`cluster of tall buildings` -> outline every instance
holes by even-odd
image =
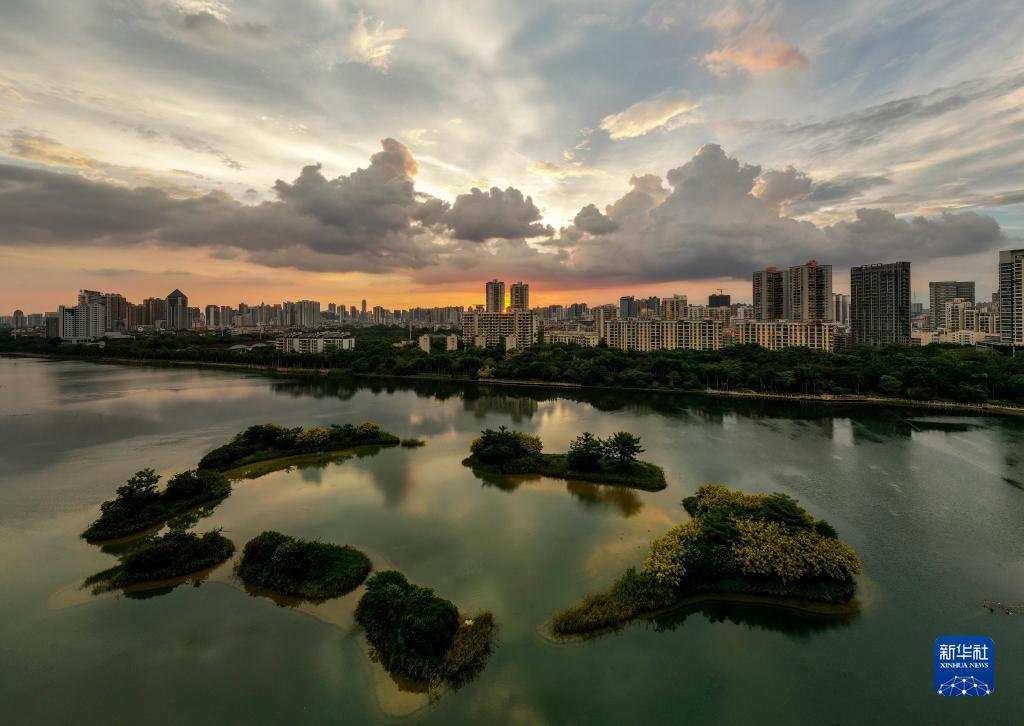
[[[751,304],[735,303],[723,290],[709,296],[706,304],[692,304],[684,293],[664,297],[624,295],[615,303],[593,306],[583,303],[530,307],[530,285],[520,280],[508,286],[497,278],[484,283],[484,303],[465,309],[460,306],[391,310],[380,306],[329,304],[308,300],[272,304],[193,307],[181,290],[134,304],[118,293],[80,289],[76,305],[60,306],[56,312],[26,314],[20,310],[0,319],[0,325],[75,342],[160,330],[177,331],[208,330],[239,332],[300,329],[314,333],[282,343],[287,347],[327,348],[351,346],[345,337],[319,334],[350,324],[416,325],[437,328],[461,328],[462,346],[523,348],[536,342],[542,329],[546,340],[642,351],[679,348],[713,350],[736,344],[755,344],[771,349],[799,346],[825,350],[852,345],[911,345],[938,342],[1024,347],[1024,248],[999,252],[997,292],[990,301],[977,301],[974,281],[937,281],[929,283],[929,308],[911,301],[911,263],[906,261],[855,266],[850,269],[849,294],[834,293],[832,266],[813,260],[783,269],[770,267],[751,273]]]
[[[929,283],[930,309],[912,302],[911,263],[904,261],[853,266],[850,271],[850,294],[834,293],[832,266],[814,260],[784,269],[772,267],[752,272],[751,305],[734,305],[726,294],[710,295],[707,306],[689,304],[685,295],[674,295],[669,298],[622,296],[617,304],[599,305],[590,310],[590,320],[571,320],[559,329],[546,331],[546,340],[591,345],[604,343],[613,348],[643,351],[680,348],[710,350],[737,344],[755,344],[772,350],[795,346],[826,350],[853,345],[918,345],[933,342],[1021,346],[1024,340],[1024,250],[1009,250],[999,253],[999,291],[990,302],[975,302],[975,282],[943,281]]]
[[[485,303],[464,312],[462,319],[462,339],[464,347],[492,347],[503,346],[508,350],[530,346],[537,341],[540,325],[539,315],[529,309],[529,285],[521,281],[511,284],[509,302],[506,307],[505,282],[495,279],[485,283]]]

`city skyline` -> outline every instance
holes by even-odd
[[[801,265],[810,258],[832,264],[841,294],[851,266],[903,259],[915,264],[913,300],[927,301],[929,280],[975,279],[981,299],[997,289],[990,257],[1000,249],[1020,248],[1024,178],[1020,154],[1024,68],[1018,42],[1024,22],[1012,3],[993,3],[980,15],[879,1],[860,8],[806,8],[786,3],[628,3],[585,14],[556,4],[515,9],[480,2],[470,11],[370,3],[344,8],[297,1],[284,14],[270,4],[203,0],[154,0],[135,3],[6,3],[0,16],[0,142],[0,309],[52,310],[68,289],[118,290],[131,299],[178,287],[200,301],[371,298],[387,308],[476,303],[480,279],[532,280],[534,304],[613,301],[623,294],[706,296],[720,288],[742,300],[750,270]]]

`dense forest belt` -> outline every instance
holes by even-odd
[[[796,402],[855,404],[925,408],[991,414],[1024,415],[1024,407],[1002,401],[980,402],[962,402],[946,400],[932,400],[884,395],[875,392],[863,393],[813,393],[743,390],[708,387],[685,387],[666,385],[605,385],[567,381],[524,379],[489,376],[473,376],[445,374],[367,372],[345,368],[297,365],[293,355],[287,366],[268,363],[231,362],[149,356],[141,357],[42,351],[0,351],[0,356],[78,360],[100,363],[170,367],[181,366],[259,372],[270,375],[290,377],[338,375],[365,379],[433,381],[503,386],[560,388],[578,390],[654,392],[665,394],[689,394]],[[889,368],[885,375],[900,375],[902,371]],[[1019,364],[1024,370],[1024,356]],[[1024,378],[1022,373],[1013,377]]]

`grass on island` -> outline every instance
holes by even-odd
[[[246,584],[265,588],[288,595],[313,599],[324,599],[342,595],[356,588],[365,580],[371,569],[370,560],[360,551],[351,547],[294,538],[274,531],[265,531],[245,545],[236,572]]]
[[[469,618],[462,618],[454,604],[435,595],[431,589],[411,584],[399,571],[382,571],[368,579],[366,590],[356,609],[356,620],[363,628],[376,656],[387,670],[434,687],[457,687],[475,676],[483,667],[493,648],[496,626],[491,612],[483,612]]]
[[[85,585],[94,585],[94,592],[102,592],[138,584],[162,581],[194,574],[212,567],[228,559],[235,552],[234,544],[217,530],[211,531],[201,535],[180,529],[173,529],[161,537],[154,538],[152,542],[123,556],[119,565],[92,576],[86,580]]]
[[[463,460],[462,464],[490,474],[535,474],[566,479],[627,486],[656,492],[667,487],[664,472],[660,466],[635,459],[644,450],[640,445],[640,439],[627,432],[619,432],[603,441],[586,431],[571,443],[567,454],[542,454],[542,441],[537,437],[501,427],[497,430],[486,429],[471,443],[471,456]]]
[[[336,451],[365,446],[390,446],[400,443],[400,438],[383,430],[376,424],[369,421],[358,424],[332,425],[328,428],[318,427],[306,429],[299,427],[291,429],[272,423],[254,425],[236,435],[230,442],[215,449],[204,456],[199,463],[199,468],[225,471],[257,462],[299,455]]]
[[[407,438],[401,440],[400,443],[401,446],[407,448],[415,448],[424,446],[426,443],[424,440],[415,438]]]
[[[100,516],[83,532],[82,537],[90,541],[103,541],[127,537],[157,526],[194,508],[227,497],[231,491],[231,484],[220,472],[199,469],[182,472],[170,478],[164,490],[157,489],[160,478],[152,469],[144,469],[139,471],[117,489],[115,498],[102,503]]]
[[[551,629],[557,636],[581,635],[614,628],[637,617],[671,607],[698,593],[742,594],[840,604],[849,602],[856,592],[855,576],[861,572],[860,561],[852,548],[838,540],[834,527],[822,520],[815,519],[786,494],[752,495],[718,485],[705,485],[682,503],[693,519],[674,528],[652,543],[642,569],[630,568],[606,592],[589,594],[580,604],[557,613],[552,620]]]

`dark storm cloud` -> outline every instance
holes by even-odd
[[[541,216],[540,210],[535,206],[531,197],[525,197],[520,190],[510,187],[504,191],[494,186],[488,193],[474,187],[469,194],[459,195],[450,209],[444,216],[443,220],[453,231],[454,237],[479,242],[493,238],[528,238],[552,235],[552,230],[539,223]]]
[[[609,233],[618,229],[618,224],[607,216],[601,213],[594,204],[589,204],[581,209],[572,222],[580,230],[595,235],[600,235]]]
[[[840,266],[898,259],[924,260],[953,255],[967,255],[995,248],[1005,239],[996,221],[973,213],[947,214],[935,219],[897,219],[891,212],[877,209],[858,209],[856,220],[820,228],[811,223],[779,215],[779,204],[803,189],[815,194],[814,184],[793,168],[771,175],[766,182],[759,167],[739,163],[714,144],[701,148],[691,161],[666,173],[672,191],[660,202],[636,187],[608,208],[608,217],[620,226],[613,234],[593,235],[575,223],[561,234],[576,243],[568,267],[573,275],[604,282],[667,281],[721,277],[747,277],[752,270],[768,265],[791,265],[815,258]],[[846,193],[852,188],[882,181],[848,180]],[[644,186],[655,191],[661,187],[649,178]],[[755,197],[755,191],[767,193],[768,199]],[[841,183],[836,182],[831,193],[837,194]],[[637,195],[644,204],[637,210]]]
[[[571,287],[748,276],[751,270],[768,265],[792,265],[813,258],[841,266],[899,259],[921,261],[988,251],[1006,242],[994,219],[971,212],[903,220],[883,209],[858,209],[855,219],[824,228],[780,214],[779,208],[811,186],[804,198],[850,195],[854,189],[885,182],[866,177],[835,179],[818,186],[792,167],[773,174],[731,158],[718,145],[703,146],[690,161],[667,172],[668,189],[657,175],[632,176],[629,191],[602,211],[587,204],[567,227],[547,242],[545,253],[525,239],[551,235],[532,200],[515,189],[472,190],[449,204],[415,190],[416,161],[402,144],[387,138],[366,167],[329,180],[318,164],[305,167],[294,181],[275,183],[276,200],[249,206],[220,191],[182,200],[155,188],[136,188],[20,166],[0,165],[0,245],[155,242],[211,249],[215,257],[244,259],[264,266],[326,271],[411,274],[417,282],[444,282],[500,273]],[[1000,198],[1017,199],[1021,192],[1013,190]]]
[[[388,138],[366,168],[328,181],[317,166],[306,167],[292,184],[279,180],[275,185],[278,201],[249,206],[218,190],[193,199],[176,199],[155,188],[130,189],[80,177],[15,166],[0,166],[0,244],[64,244],[86,241],[142,242],[155,240],[171,245],[240,248],[253,260],[273,266],[289,266],[307,269],[376,272],[420,267],[435,262],[438,245],[417,218],[437,216],[434,200],[415,193],[410,175],[416,173],[416,164],[404,146]]]

